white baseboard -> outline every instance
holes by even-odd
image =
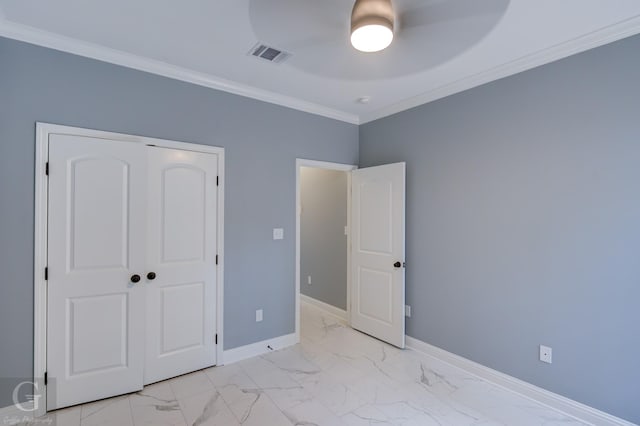
[[[277,350],[297,344],[295,332],[291,334],[285,335],[265,340],[251,344],[223,351],[223,362],[220,364],[229,364]]]
[[[33,401],[29,401],[21,404],[26,411],[21,410],[14,405],[9,406],[0,408],[0,425],[14,425],[26,423],[31,422],[34,418]]]
[[[406,344],[408,348],[427,355],[454,366],[491,383],[518,394],[586,423],[596,426],[637,426],[630,422],[536,386],[529,383],[492,369],[414,338],[406,335]]]
[[[346,310],[341,309],[300,293],[300,301],[304,302],[314,306],[335,317],[345,323],[348,321],[347,316]]]

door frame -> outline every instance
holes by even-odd
[[[301,167],[306,167],[347,172],[347,178],[348,193],[347,198],[347,294],[347,320],[350,324],[351,298],[351,224],[351,175],[351,171],[355,170],[359,167],[355,165],[297,158],[296,163],[296,227],[295,275],[295,335],[296,343],[300,343],[300,289],[301,281],[300,279],[301,267],[301,184],[300,175]]]
[[[218,256],[221,260],[217,267],[216,318],[216,332],[218,336],[218,344],[216,350],[216,364],[220,365],[223,361],[224,339],[223,315],[224,297],[224,185],[225,181],[224,164],[224,148],[198,144],[88,129],[47,123],[36,122],[35,179],[34,240],[34,351],[33,377],[35,383],[43,383],[47,358],[47,282],[44,273],[48,257],[48,177],[46,171],[48,159],[49,135],[54,134],[62,134],[112,140],[206,153],[218,155],[218,174],[219,178],[217,216],[218,220],[217,229]],[[35,417],[46,415],[46,386],[41,386],[41,400],[45,402],[32,412]]]

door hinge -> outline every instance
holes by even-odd
[[[45,173],[48,177],[49,173],[49,162],[46,162],[45,169]]]
[[[48,280],[48,267],[45,267],[44,272],[44,279],[47,280]]]
[[[46,386],[48,383],[48,375],[46,371],[44,374],[44,385]]]
[[[216,255],[215,262],[216,265],[218,265],[218,255]]]
[[[215,343],[217,346],[218,342],[218,335],[216,332],[215,337]]]
[[[219,186],[219,176],[216,176],[216,186]]]

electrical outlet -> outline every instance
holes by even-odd
[[[407,317],[411,317],[411,306],[409,305],[405,305],[405,316]]]
[[[283,228],[273,228],[273,240],[282,240],[284,237],[284,233]]]
[[[256,322],[261,322],[263,319],[263,311],[262,309],[258,309],[257,311],[256,309]]]
[[[552,362],[552,349],[553,348],[542,345],[540,345],[539,350],[539,357],[540,361],[551,364]]]
[[[307,284],[310,285],[311,285],[311,275],[308,275]]]

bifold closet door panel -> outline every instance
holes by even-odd
[[[144,384],[151,383],[216,364],[216,294],[217,214],[218,192],[217,183],[218,155],[212,154],[155,147],[148,147],[147,266],[144,279],[147,293],[146,350]]]
[[[138,390],[143,386],[145,310],[145,290],[141,281],[136,283],[132,276],[144,272],[146,244],[146,155],[145,146],[124,142],[52,133],[49,139],[49,177],[47,366],[49,380],[46,409],[50,410]]]

